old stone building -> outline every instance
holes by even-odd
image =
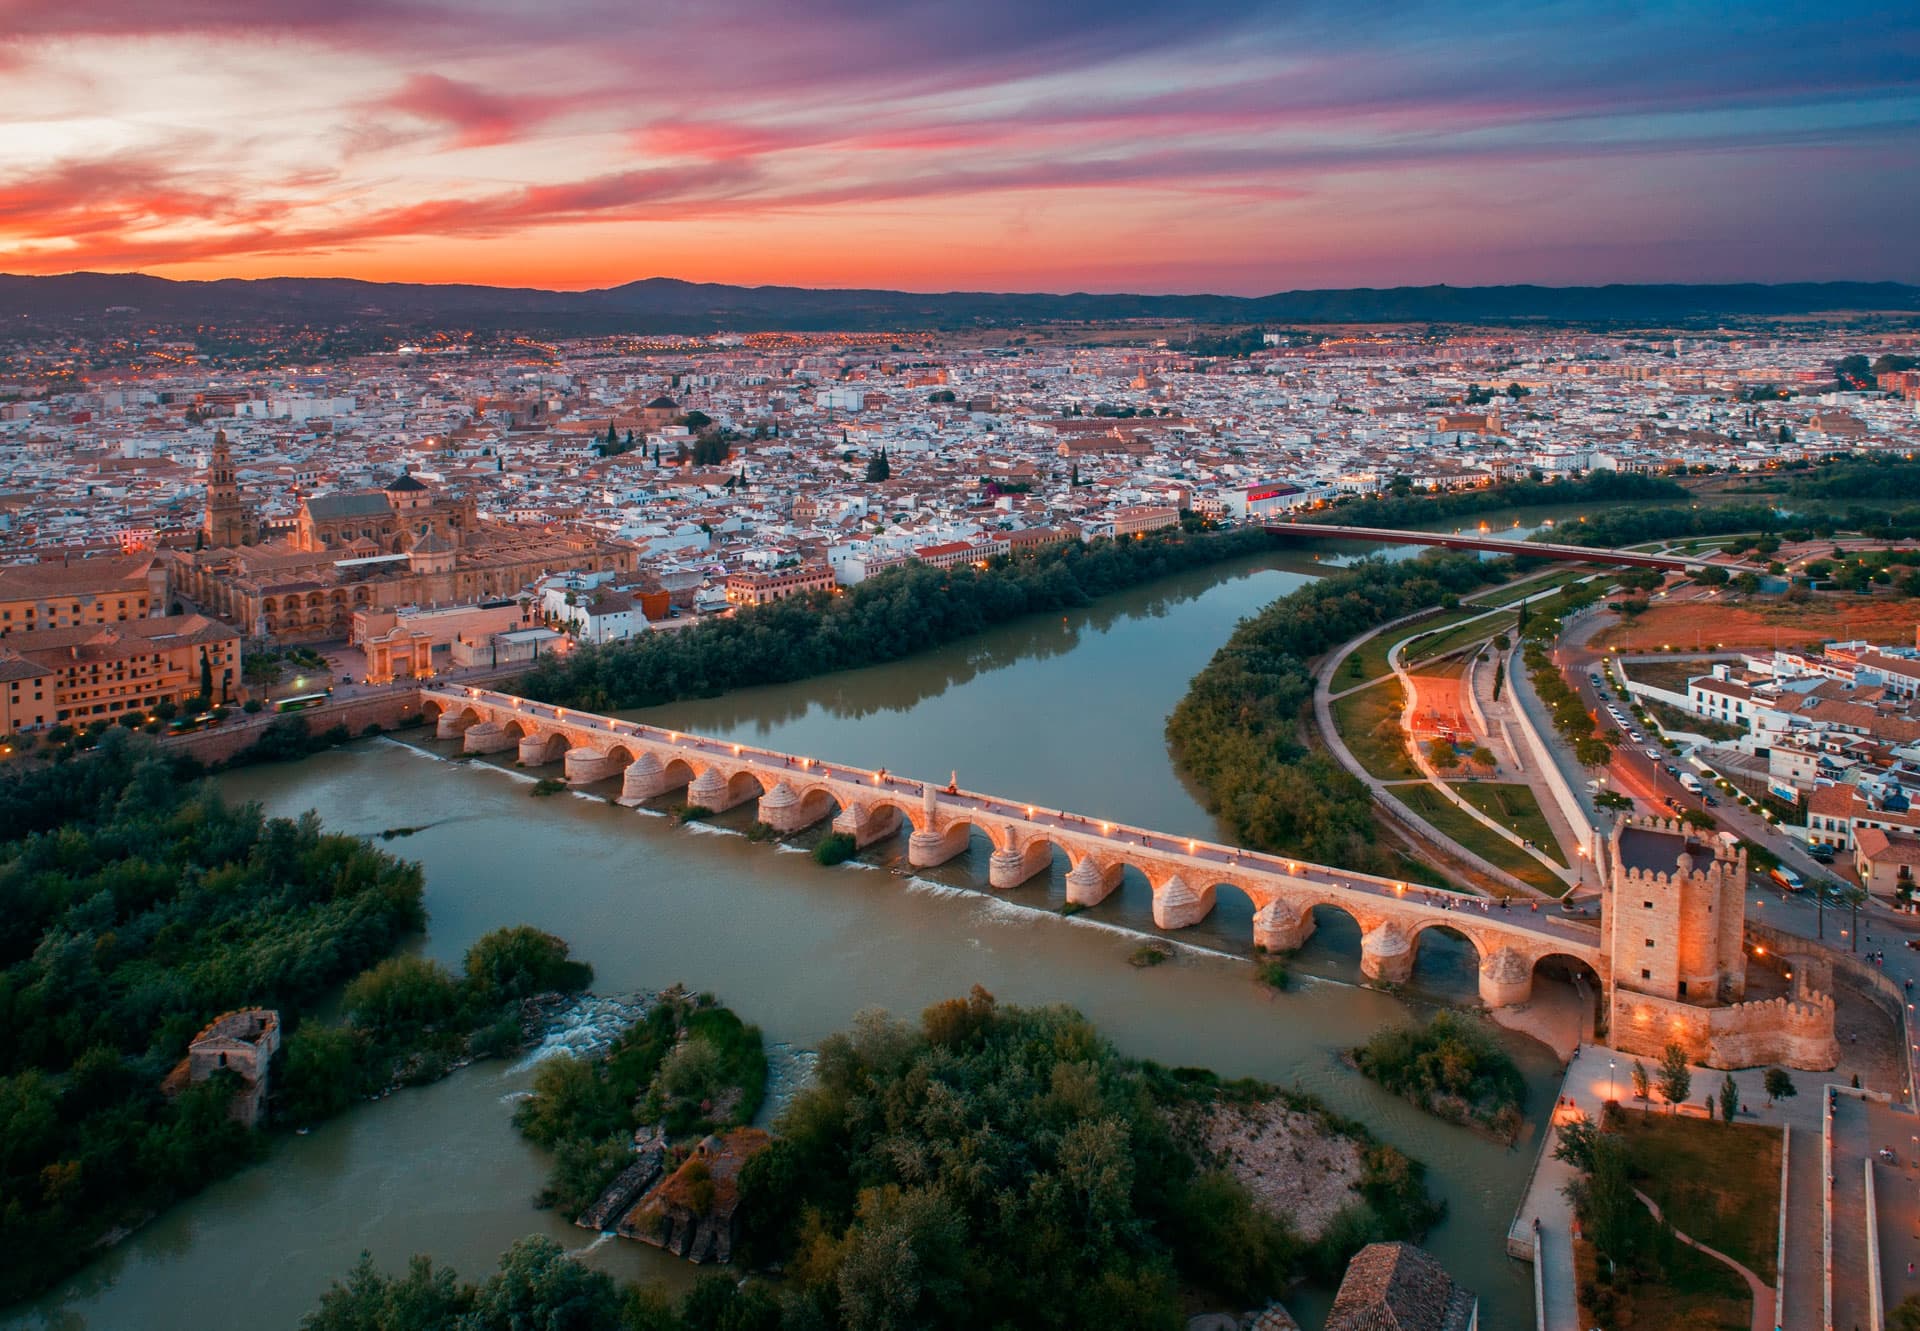
[[[618,1223],[617,1232],[664,1248],[694,1262],[730,1261],[739,1199],[738,1175],[746,1162],[770,1144],[770,1135],[762,1129],[746,1127],[702,1139],[681,1166],[652,1188]]]
[[[282,1041],[278,1012],[272,1009],[250,1008],[225,1013],[203,1028],[190,1043],[187,1056],[171,1071],[162,1089],[176,1095],[188,1085],[202,1082],[224,1072],[234,1075],[239,1083],[228,1109],[231,1118],[249,1127],[257,1126],[265,1111],[269,1087],[270,1064]]]
[[[176,596],[239,627],[247,635],[289,644],[347,639],[357,610],[462,604],[511,595],[541,577],[567,570],[631,572],[636,552],[632,546],[570,531],[482,522],[471,496],[442,492],[404,471],[379,490],[318,495],[305,498],[292,533],[284,539],[176,553],[173,577]],[[208,528],[230,529],[214,520],[215,487],[210,484]]]
[[[1814,988],[1808,967],[1793,971],[1789,993],[1749,1001],[1745,910],[1748,869],[1745,851],[1728,849],[1674,819],[1624,818],[1605,844],[1606,893],[1603,949],[1610,985],[1609,1044],[1626,1053],[1658,1057],[1669,1044],[1679,1044],[1696,1064],[1713,1067],[1744,1067],[1776,1062],[1803,1069],[1830,1069],[1837,1059],[1834,997]]]
[[[1325,1322],[1327,1331],[1475,1331],[1478,1325],[1478,1296],[1453,1280],[1439,1261],[1413,1243],[1383,1242],[1366,1245],[1351,1260]]]

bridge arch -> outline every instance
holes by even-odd
[[[927,830],[927,821],[924,807],[921,801],[891,792],[877,791],[868,796],[864,791],[857,797],[850,795],[844,800],[838,800],[843,810],[856,807],[861,810],[863,819],[869,819],[881,810],[892,809],[914,834]],[[956,819],[953,824],[966,824],[971,831],[971,824],[964,819]]]
[[[1565,951],[1547,951],[1533,958],[1528,971],[1529,990],[1538,995],[1542,982],[1563,987],[1575,995],[1580,1002],[1581,1039],[1591,1039],[1605,1022],[1606,1003],[1604,980],[1591,960]]]
[[[721,769],[721,775],[725,778],[727,797],[730,805],[758,798],[778,784],[778,778],[771,775],[764,775],[754,767],[746,766],[728,773]]]
[[[1421,918],[1402,923],[1416,950],[1416,962],[1418,949],[1427,934],[1437,932],[1464,940],[1472,953],[1476,966],[1500,946],[1497,940],[1491,942],[1463,920],[1457,920],[1448,915]]]
[[[539,731],[536,727],[520,742],[520,765],[530,767],[547,765],[562,760],[567,752],[575,746],[574,740],[566,731],[558,729]]]
[[[1408,962],[1408,976],[1422,975],[1427,984],[1446,990],[1461,988],[1478,991],[1479,977],[1488,959],[1497,948],[1464,922],[1448,917],[1430,917],[1400,923],[1410,939],[1411,952]],[[1444,958],[1450,953],[1458,960],[1458,966],[1449,966]],[[1463,949],[1455,950],[1455,942],[1465,944]],[[1433,941],[1442,941],[1439,947],[1428,945]]]

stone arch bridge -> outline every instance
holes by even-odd
[[[1010,889],[1050,869],[1056,849],[1067,857],[1066,891],[1070,903],[1095,906],[1117,888],[1128,868],[1143,875],[1151,889],[1155,925],[1168,931],[1194,924],[1210,913],[1220,890],[1239,892],[1254,905],[1254,944],[1273,952],[1295,950],[1314,932],[1316,907],[1342,911],[1356,922],[1362,938],[1361,970],[1370,980],[1399,983],[1410,976],[1422,935],[1437,928],[1463,936],[1477,952],[1480,998],[1494,1007],[1527,1001],[1538,964],[1551,959],[1584,963],[1604,986],[1609,979],[1597,929],[1540,912],[1480,909],[1480,901],[1407,883],[1163,833],[865,769],[563,708],[481,688],[425,686],[422,705],[441,739],[460,738],[467,753],[513,752],[527,768],[562,762],[570,785],[621,779],[620,802],[632,805],[684,788],[686,801],[718,812],[756,799],[759,820],[785,834],[827,821],[865,847],[911,827],[907,859],[916,868],[936,866],[965,852],[975,831],[992,842],[989,881],[995,889]]]

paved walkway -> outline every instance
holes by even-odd
[[[1751,1331],[1772,1331],[1778,1324],[1773,1315],[1774,1291],[1753,1272],[1738,1261],[1676,1229],[1672,1233],[1683,1243],[1722,1262],[1740,1274],[1747,1283],[1751,1299]],[[1661,1208],[1643,1192],[1635,1188],[1635,1195],[1649,1210],[1657,1221],[1664,1219]]]
[[[1788,1143],[1787,1236],[1784,1327],[1820,1328],[1825,1304],[1825,1278],[1823,1229],[1824,1183],[1820,1132],[1816,1123],[1810,1128],[1796,1124]],[[1810,1084],[1800,1097],[1817,1104],[1819,1088]]]
[[[1834,1097],[1833,1149],[1830,1182],[1832,1210],[1832,1326],[1841,1329],[1870,1326],[1869,1247],[1865,1226],[1864,1167],[1869,1154],[1870,1129],[1866,1104],[1855,1096],[1841,1095]]]

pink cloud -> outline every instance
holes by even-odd
[[[513,95],[493,92],[437,74],[415,74],[395,92],[371,104],[370,110],[393,112],[444,127],[452,132],[452,145],[459,147],[489,146],[519,139],[529,130],[581,104],[578,96]]]

